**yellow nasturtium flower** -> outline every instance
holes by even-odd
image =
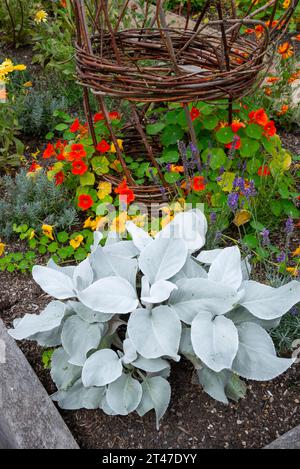
[[[81,244],[84,238],[82,235],[77,235],[75,238],[71,239],[69,244],[75,249],[77,249]]]
[[[127,212],[123,211],[125,212],[120,213],[120,215],[114,218],[112,221],[110,228],[111,231],[119,233],[124,233],[126,230],[126,222],[128,219]]]
[[[98,186],[98,194],[97,192],[98,197],[100,200],[104,199],[107,195],[110,195],[112,191],[112,187],[111,183],[107,182],[100,182]]]
[[[1,238],[0,241],[0,256],[2,256],[4,254],[5,248],[6,245],[2,242],[1,243]]]
[[[53,227],[51,225],[43,224],[42,227],[43,234],[49,238],[49,239],[54,240],[53,233]]]
[[[123,151],[123,140],[119,139],[117,139],[118,146],[121,151]],[[110,152],[112,153],[116,153],[116,148],[113,142],[111,145],[111,147]]]
[[[35,230],[32,230],[29,236],[29,240],[33,239],[35,236]]]

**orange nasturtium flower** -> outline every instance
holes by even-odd
[[[2,242],[1,241],[1,237],[0,240],[0,256],[2,256],[4,254],[5,248],[6,245]]]
[[[293,56],[294,54],[293,48],[291,44],[289,42],[285,42],[278,47],[278,52],[282,57],[283,59],[287,59]]]

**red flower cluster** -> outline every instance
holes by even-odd
[[[258,109],[260,110],[250,112],[249,115],[250,121],[259,125],[263,127],[264,129],[264,134],[267,136],[271,137],[275,135],[276,133],[276,128],[274,122],[275,121],[269,121],[269,119],[264,109]]]
[[[82,209],[83,210],[87,210],[92,207],[93,203],[94,203],[92,198],[90,195],[86,194],[80,194],[78,200],[78,207]]]
[[[64,181],[65,177],[63,171],[59,171],[59,172],[55,174],[54,179],[55,177],[55,185],[58,186],[56,185],[61,185]]]
[[[83,145],[79,143],[75,143],[77,144],[72,144],[71,149],[67,157],[68,161],[78,161],[85,157],[86,156],[86,152]]]
[[[121,117],[120,116],[119,112],[115,111],[113,111],[109,113],[109,118],[112,120],[120,120]],[[104,114],[101,112],[94,114],[94,123],[98,123],[96,122],[100,121],[104,120]]]
[[[195,176],[193,179],[193,190],[198,192],[201,191],[205,190],[206,185],[205,184],[205,180],[204,176]]]
[[[200,112],[196,107],[192,107],[191,112],[190,110],[190,114],[192,121],[193,121],[199,117],[200,116]]]
[[[50,158],[56,154],[55,149],[53,145],[54,144],[48,143],[47,147],[46,148],[43,153],[43,158],[46,159]]]
[[[110,145],[106,142],[107,141],[103,139],[102,141],[97,144],[96,149],[101,153],[105,153],[109,151],[110,149]]]
[[[88,166],[81,160],[74,160],[72,164],[72,173],[75,175],[82,175],[88,170]]]
[[[264,177],[266,177],[270,175],[271,173],[269,167],[266,165],[262,165],[264,166],[260,166],[257,172],[258,175]]]
[[[126,198],[126,203],[129,204],[134,201],[135,197],[134,193],[133,192],[127,185],[126,178],[124,178],[122,182],[119,184],[115,190],[115,193],[118,194],[124,198]]]

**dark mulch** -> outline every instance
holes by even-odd
[[[101,410],[95,411],[60,411],[73,434],[82,448],[197,448],[260,448],[300,423],[299,401],[300,381],[300,364],[294,366],[286,373],[273,382],[263,383],[250,383],[246,399],[236,404],[232,403],[227,406],[217,403],[203,392],[200,386],[193,383],[193,371],[189,363],[183,361],[173,366],[171,377],[172,399],[170,406],[163,420],[159,432],[155,428],[155,420],[152,412],[142,419],[136,413],[125,417],[116,416],[112,417],[105,415]],[[0,317],[9,328],[14,318],[21,317],[27,312],[39,312],[50,300],[49,296],[42,292],[29,277],[19,274],[0,273]],[[42,349],[32,342],[23,341],[18,344],[50,395],[56,389],[51,380],[48,370],[44,370],[41,363]]]

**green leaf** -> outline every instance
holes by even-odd
[[[224,144],[228,144],[232,142],[234,137],[234,133],[230,127],[223,127],[216,132],[216,138],[219,142]]]
[[[272,214],[276,216],[277,217],[281,215],[283,209],[282,204],[280,200],[272,200],[270,203],[270,207]]]
[[[179,173],[175,172],[166,172],[164,176],[167,183],[172,184],[173,184],[179,180],[181,176],[180,175]]]
[[[61,124],[57,124],[55,127],[55,130],[59,131],[63,131],[67,129],[68,129],[68,125],[64,123],[59,123]]]
[[[157,122],[159,123],[152,124],[148,124],[146,127],[146,131],[148,135],[156,135],[162,131],[165,127],[165,124],[161,122]]]
[[[54,132],[48,132],[45,137],[46,140],[52,140],[50,139],[54,138]]]
[[[254,235],[249,234],[244,236],[243,241],[246,246],[251,249],[253,249],[257,248],[258,244],[258,240],[257,239]]]
[[[179,159],[179,154],[178,150],[174,149],[165,149],[163,152],[161,158],[160,156],[160,161],[164,163],[177,163]]]
[[[48,247],[48,252],[53,253],[57,251],[58,247],[57,243],[55,242],[53,242],[49,244]]]
[[[208,116],[204,118],[203,123],[204,128],[208,130],[212,130],[215,129],[218,124],[219,120],[217,116],[211,115]]]
[[[283,208],[285,214],[293,218],[299,218],[300,214],[300,213],[299,209],[295,206],[293,202],[289,200],[282,200],[282,204]]]
[[[45,254],[47,251],[47,249],[45,245],[40,245],[38,250],[40,254]]]
[[[29,251],[25,254],[25,258],[28,260],[34,260],[36,257],[36,255],[34,251]]]
[[[260,232],[266,227],[261,223],[257,221],[253,220],[252,220],[250,223],[251,227],[255,230],[259,232]]]
[[[182,139],[184,135],[184,130],[180,127],[176,125],[172,125],[174,126],[169,126],[165,128],[162,134],[161,139],[162,144],[166,146],[172,145],[177,143],[177,141]]]
[[[68,241],[69,237],[68,233],[64,231],[57,233],[57,238],[60,243],[64,243]]]
[[[91,162],[94,172],[98,175],[105,174],[109,172],[109,160],[104,156],[97,156],[93,158],[92,158]]]
[[[88,172],[87,172],[80,176],[80,184],[83,186],[93,186],[95,182],[95,177],[94,173]]]
[[[80,261],[84,260],[87,256],[87,252],[82,248],[79,248],[79,249],[75,251],[74,256],[74,257],[76,261]]]
[[[245,131],[248,137],[259,140],[260,139],[261,139],[263,132],[263,128],[260,126],[256,124],[249,124],[246,128],[246,130]]]
[[[241,156],[246,157],[251,157],[255,155],[259,149],[260,147],[260,143],[255,140],[248,138],[241,138],[241,143],[240,152]]]

